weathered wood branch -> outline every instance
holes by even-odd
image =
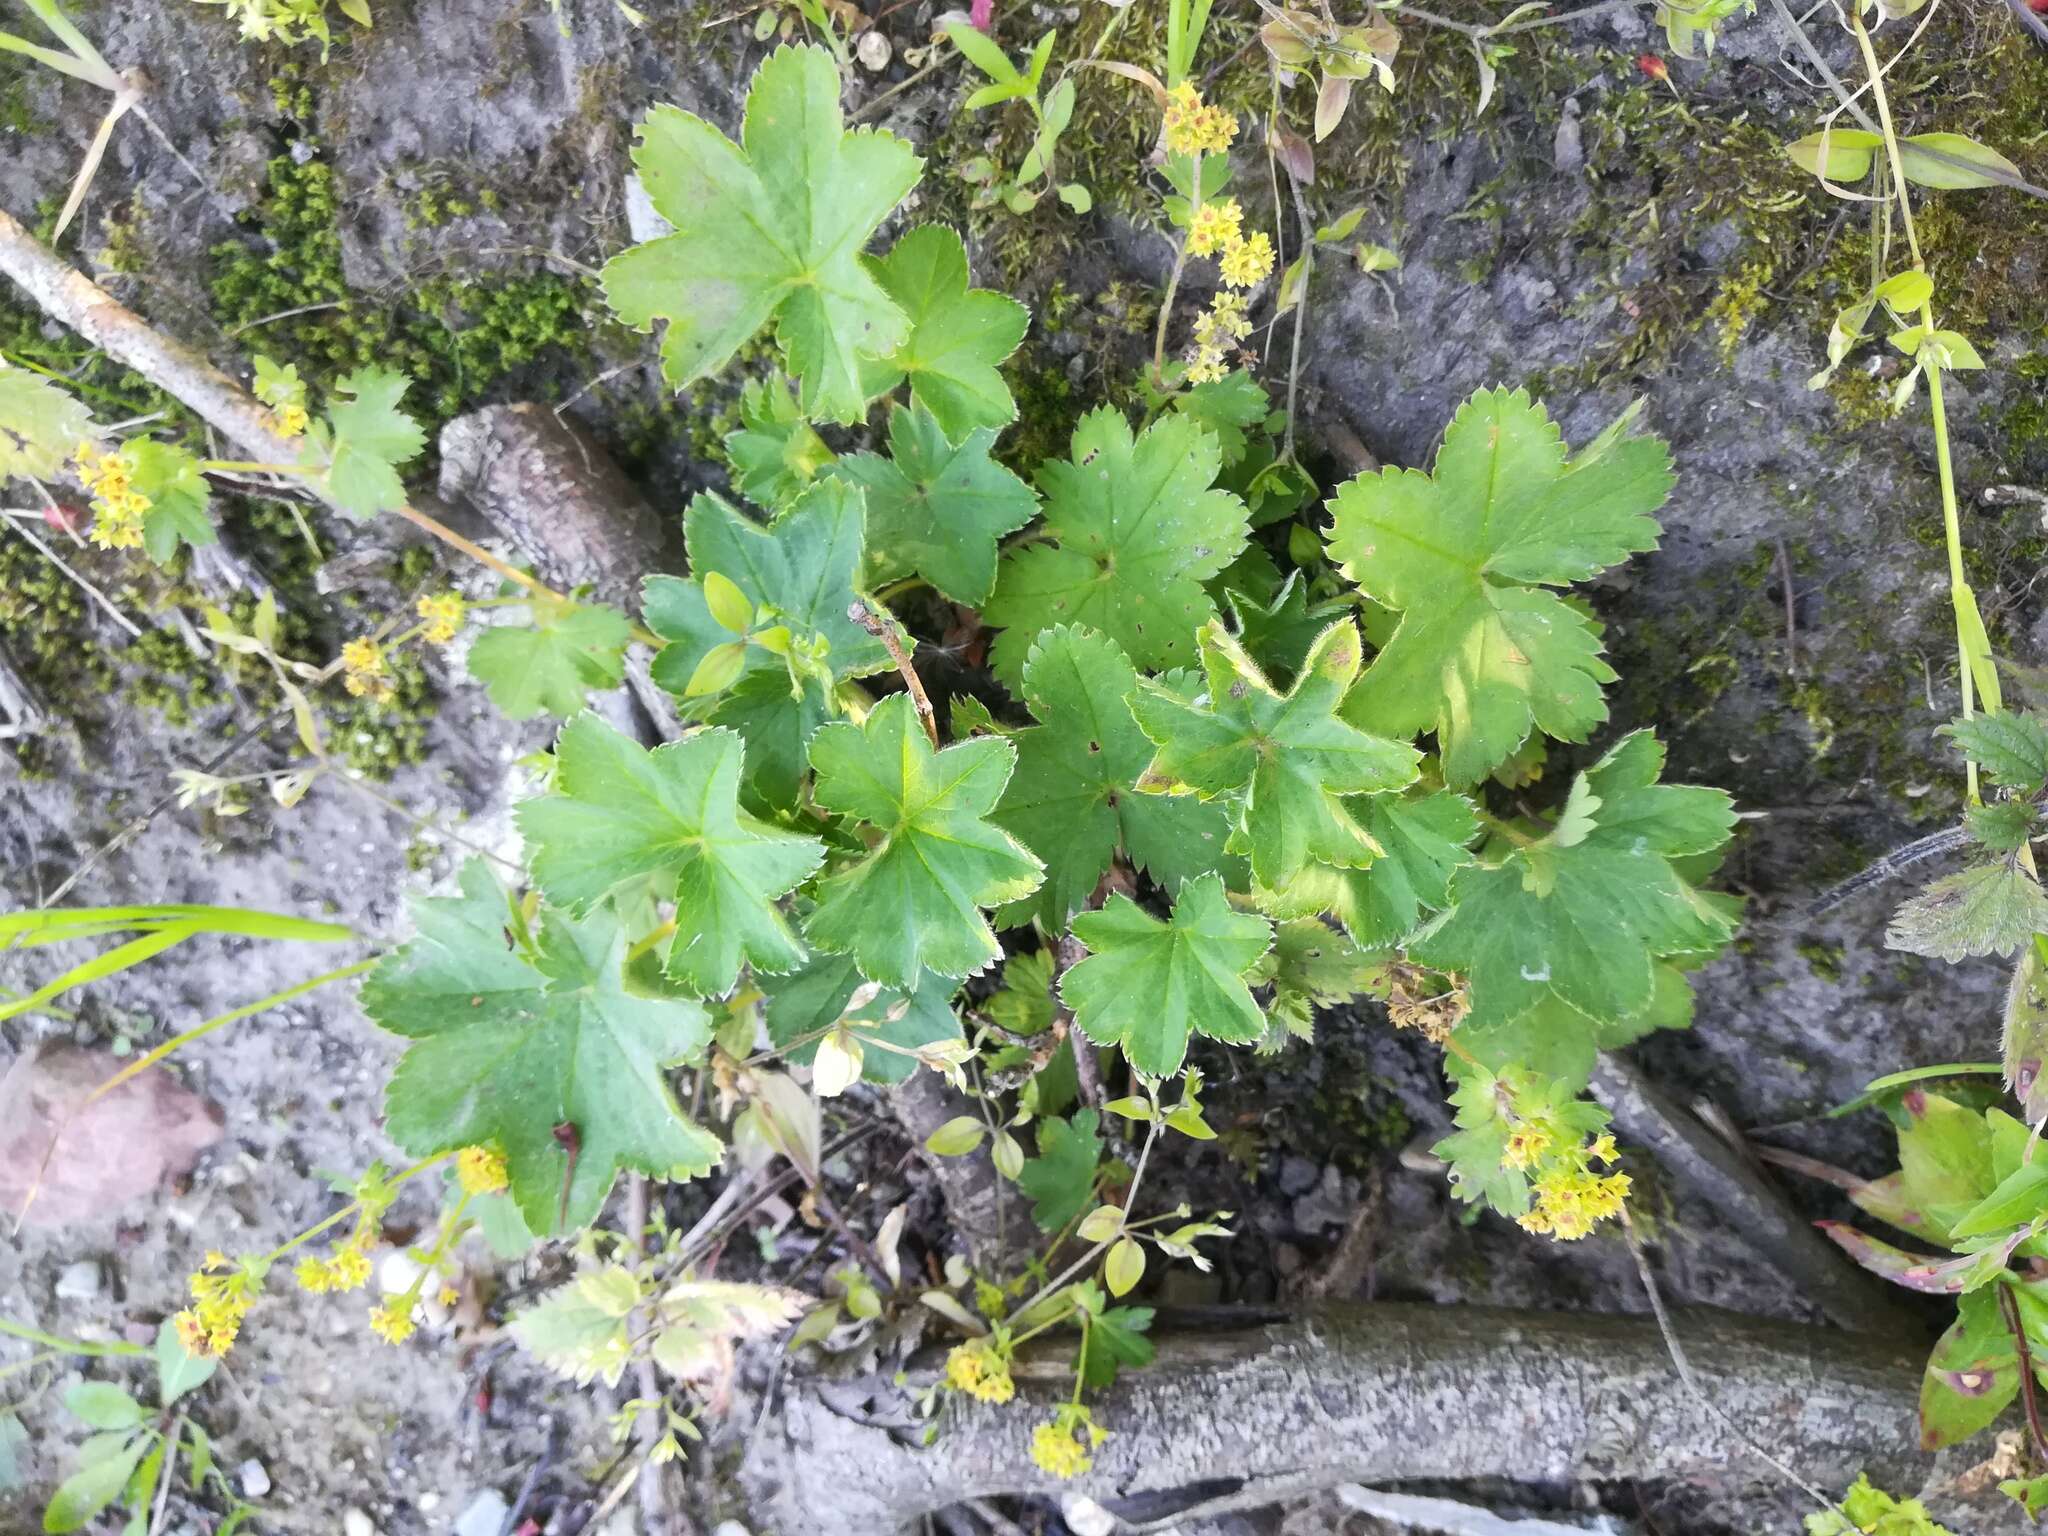
[[[1723,1484],[1765,1483],[1773,1475],[1685,1390],[1650,1319],[1394,1304],[1329,1304],[1288,1321],[1163,1334],[1154,1366],[1125,1376],[1096,1405],[1097,1420],[1111,1431],[1088,1474],[1064,1484],[1037,1469],[1028,1452],[1031,1433],[1071,1391],[1071,1348],[1019,1371],[1017,1400],[997,1406],[951,1398],[934,1445],[922,1449],[852,1411],[843,1397],[790,1391],[779,1422],[754,1446],[745,1474],[757,1507],[780,1530],[882,1533],[964,1499],[1003,1494],[1081,1492],[1107,1505],[1175,1490],[1272,1482],[1275,1499],[1340,1482],[1497,1478],[1557,1484],[1587,1479],[1710,1477]],[[1680,1313],[1675,1321],[1703,1386],[1738,1424],[1822,1487],[1845,1487],[1861,1470],[1902,1491],[1920,1488],[1936,1462],[1910,1448],[1923,1357],[1911,1346],[1703,1310]]]
[[[1900,1292],[1844,1260],[1753,1161],[1661,1091],[1623,1057],[1603,1053],[1593,1071],[1589,1090],[1614,1116],[1616,1126],[1630,1142],[1646,1148],[1693,1193],[1709,1203],[1774,1268],[1796,1284],[1804,1296],[1839,1326],[1903,1340],[1921,1339],[1931,1344],[1923,1318],[1903,1303]]]
[[[267,412],[256,398],[217,368],[203,354],[159,332],[52,251],[9,214],[0,209],[0,272],[16,283],[37,306],[115,359],[194,410],[201,418],[252,457],[266,463],[293,463],[300,449],[271,430]]]

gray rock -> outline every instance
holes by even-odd
[[[73,1301],[90,1301],[100,1296],[104,1283],[104,1275],[97,1260],[81,1260],[66,1266],[61,1272],[55,1286],[57,1299]]]
[[[1306,1158],[1290,1154],[1282,1158],[1278,1174],[1278,1182],[1282,1193],[1290,1197],[1296,1197],[1307,1193],[1318,1181],[1320,1173],[1316,1164]]]
[[[1296,1229],[1305,1233],[1317,1233],[1327,1226],[1340,1225],[1348,1220],[1357,1204],[1356,1181],[1346,1178],[1333,1163],[1323,1168],[1320,1181],[1315,1189],[1294,1201],[1292,1215]]]
[[[457,1519],[454,1528],[455,1536],[499,1536],[510,1510],[507,1502],[495,1489],[487,1488],[479,1492],[465,1508]]]
[[[236,1472],[236,1480],[244,1496],[253,1499],[261,1499],[272,1491],[272,1480],[261,1462],[254,1458],[249,1458],[240,1464]]]

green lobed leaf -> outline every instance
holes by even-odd
[[[2031,797],[2048,784],[2048,723],[2036,714],[2002,711],[1957,719],[1939,728],[1937,733],[1951,738],[1968,758],[1979,763],[1994,781]]]
[[[1113,1385],[1121,1368],[1141,1369],[1153,1362],[1155,1349],[1147,1335],[1154,1316],[1153,1308],[1134,1306],[1096,1309],[1091,1315],[1077,1361],[1078,1371],[1089,1389],[1104,1390]]]
[[[1093,1197],[1096,1171],[1105,1145],[1099,1133],[1099,1115],[1094,1109],[1080,1109],[1069,1119],[1041,1119],[1038,1123],[1038,1156],[1026,1160],[1016,1182],[1033,1203],[1032,1219],[1042,1231],[1058,1232],[1086,1211]]]
[[[907,693],[884,698],[859,725],[841,721],[820,728],[809,743],[817,804],[875,828],[881,839],[859,861],[822,879],[805,935],[821,950],[853,956],[864,976],[887,985],[908,989],[924,967],[948,977],[966,976],[999,958],[1001,951],[981,908],[1019,899],[1036,889],[1043,876],[1039,860],[989,818],[1014,768],[1016,750],[998,738],[978,738],[935,750],[926,738]]]
[[[1035,895],[997,914],[1004,927],[1037,918],[1050,934],[1061,930],[1071,914],[1085,906],[1119,848],[1169,890],[1194,876],[1241,866],[1223,852],[1231,822],[1224,808],[1191,798],[1138,794],[1135,784],[1155,753],[1130,710],[1138,675],[1114,640],[1090,629],[1062,626],[1041,633],[1026,659],[1022,681],[1023,696],[1038,723],[1012,735],[1018,762],[993,819],[1032,850],[1046,864],[1046,882]]]
[[[1291,572],[1271,600],[1263,604],[1240,590],[1227,590],[1222,595],[1231,615],[1240,646],[1276,684],[1286,685],[1300,669],[1310,648],[1334,621],[1353,612],[1350,603],[1337,601],[1311,603],[1307,596],[1308,584],[1299,570]]]
[[[310,429],[307,462],[317,465],[325,459],[327,491],[336,505],[356,516],[367,517],[405,505],[407,495],[396,468],[417,456],[425,446],[424,432],[399,406],[412,380],[404,373],[374,367],[355,370],[335,383],[335,394],[345,397],[329,404],[326,421]]]
[[[1570,459],[1556,425],[1523,391],[1480,390],[1463,405],[1445,433],[1433,474],[1395,468],[1353,478],[1331,500],[1330,556],[1369,597],[1402,613],[1400,626],[1358,683],[1345,712],[1356,724],[1392,738],[1436,731],[1446,781],[1452,789],[1471,786],[1512,755],[1534,728],[1563,741],[1582,741],[1608,715],[1600,686],[1615,679],[1587,618],[1552,591],[1656,546],[1659,528],[1651,515],[1667,498],[1674,482],[1663,442],[1609,431]]]
[[[905,232],[885,257],[867,259],[869,271],[910,320],[906,337],[884,356],[863,360],[863,387],[870,398],[888,393],[908,379],[912,403],[930,412],[947,438],[958,443],[976,428],[1000,429],[1015,419],[1018,409],[998,366],[1017,349],[1029,325],[1029,312],[1022,304],[996,291],[971,288],[967,252],[958,234],[945,226],[923,225]]]
[[[629,1271],[615,1265],[587,1273],[545,1294],[538,1303],[516,1314],[508,1326],[522,1348],[543,1365],[583,1385],[602,1378],[609,1386],[617,1383],[631,1357],[627,1318],[640,1290]]]
[[[1285,885],[1312,863],[1351,866],[1366,865],[1381,852],[1346,805],[1346,796],[1396,790],[1415,779],[1420,754],[1408,744],[1369,735],[1340,719],[1337,713],[1358,673],[1362,642],[1348,618],[1328,627],[1313,645],[1292,688],[1282,696],[1218,620],[1205,624],[1198,637],[1207,686],[1206,696],[1191,703],[1152,681],[1141,682],[1131,704],[1140,726],[1159,749],[1138,784],[1146,793],[1193,794],[1208,802],[1229,794],[1236,812],[1231,850],[1248,852],[1254,877],[1267,888]]]
[[[1935,879],[1897,908],[1884,936],[1887,947],[1954,962],[1970,957],[1988,955],[2014,956],[2038,932],[2048,929],[2048,899],[2037,879],[2012,856]]]
[[[197,548],[217,543],[218,534],[208,514],[210,489],[195,457],[181,446],[143,438],[124,445],[135,466],[132,482],[134,489],[152,500],[143,518],[143,550],[158,565],[167,564],[181,543]]]
[[[1076,914],[1071,931],[1091,952],[1061,976],[1061,994],[1082,1033],[1099,1044],[1119,1046],[1135,1070],[1160,1079],[1180,1069],[1192,1033],[1237,1044],[1255,1041],[1264,1033],[1264,1018],[1244,979],[1271,945],[1272,928],[1263,918],[1231,910],[1221,879],[1210,874],[1183,883],[1168,921],[1160,921],[1123,895],[1113,895],[1101,910]]]
[[[79,401],[33,373],[0,362],[0,484],[14,478],[57,479],[80,443],[97,437],[90,411]]]
[[[926,408],[895,405],[889,414],[890,457],[862,452],[839,460],[833,473],[861,487],[866,497],[866,578],[876,585],[910,573],[921,577],[951,600],[974,607],[986,599],[994,585],[1000,539],[1031,521],[1038,503],[1030,487],[988,456],[996,435],[988,427],[971,429],[956,441]]]
[[[755,609],[756,623],[784,623],[801,637],[825,641],[824,658],[835,678],[860,677],[889,668],[890,658],[883,644],[846,616],[857,598],[865,538],[863,495],[858,486],[830,479],[813,484],[769,524],[758,523],[718,495],[706,493],[693,498],[685,517],[686,552],[693,577],[653,576],[644,585],[643,610],[648,625],[666,644],[652,664],[653,679],[680,697],[707,652],[734,637],[712,614],[703,594],[702,579],[712,571],[728,578]],[[783,661],[756,647],[749,656],[749,669],[767,669],[789,684]]]
[[[727,435],[725,445],[737,490],[758,505],[773,510],[800,493],[835,457],[806,420],[787,380],[778,375],[772,378],[749,380],[744,387],[740,403],[741,428]]]
[[[535,881],[549,901],[584,916],[611,894],[651,878],[658,898],[674,902],[675,934],[665,947],[664,970],[686,990],[704,996],[724,996],[732,990],[743,962],[759,973],[787,972],[801,963],[806,952],[776,903],[815,871],[825,855],[820,840],[775,828],[739,810],[737,798],[744,754],[741,738],[730,730],[709,727],[651,751],[588,712],[565,725],[557,744],[556,793],[522,803],[516,810]]]
[[[1591,831],[1566,845],[1547,838],[1513,851],[1497,866],[1470,865],[1453,876],[1450,909],[1408,945],[1420,963],[1469,975],[1473,1016],[1481,1022],[1517,1016],[1552,995],[1594,1020],[1622,1020],[1653,1002],[1656,958],[1713,953],[1733,935],[1734,916],[1725,903],[1701,894],[1680,877],[1671,860],[1713,851],[1726,842],[1734,822],[1730,798],[1718,790],[1658,784],[1664,750],[1647,731],[1628,735],[1582,775],[1597,806]]]
[[[780,47],[761,64],[747,92],[741,146],[692,113],[657,106],[641,123],[633,158],[652,203],[675,231],[613,257],[601,273],[607,300],[623,322],[644,330],[666,320],[661,346],[665,377],[678,389],[714,373],[771,320],[807,413],[847,423],[860,419],[868,402],[861,357],[893,352],[910,332],[910,320],[861,261],[861,248],[921,175],[922,163],[908,145],[886,132],[845,130],[837,68],[821,47]]]
[[[485,685],[493,704],[510,719],[521,720],[545,713],[567,718],[586,708],[589,692],[617,687],[624,677],[623,653],[631,638],[631,626],[623,614],[605,605],[536,603],[531,626],[497,625],[486,628],[471,645],[468,660],[470,675]]]
[[[1213,487],[1221,464],[1216,439],[1191,418],[1174,415],[1157,420],[1137,436],[1120,412],[1105,406],[1085,415],[1073,434],[1070,459],[1046,462],[1038,473],[1049,540],[1012,549],[1000,562],[995,592],[982,611],[986,623],[1004,629],[991,650],[991,664],[1008,686],[1016,687],[1032,642],[1044,630],[1063,623],[1087,625],[1113,637],[1140,670],[1156,672],[1194,660],[1196,631],[1214,615],[1214,601],[1201,585],[1229,565],[1247,544],[1247,515],[1241,500]]]
[[[418,936],[381,960],[362,986],[362,1006],[379,1026],[411,1042],[388,1084],[386,1130],[395,1143],[420,1158],[475,1144],[495,1144],[506,1157],[513,1197],[530,1230],[543,1235],[583,1226],[595,1217],[621,1168],[635,1168],[658,1178],[695,1177],[719,1162],[720,1143],[684,1115],[669,1086],[665,1070],[700,1053],[710,1037],[710,1018],[694,1000],[635,996],[622,974],[630,938],[616,913],[602,908],[583,921],[543,908],[532,941],[507,944],[510,899],[487,869],[474,860],[461,871],[461,897],[414,902]],[[576,1150],[572,1167],[564,1126],[573,1128]]]
[[[684,522],[692,578],[650,576],[642,589],[645,622],[665,644],[651,665],[652,680],[683,701],[685,713],[738,730],[748,745],[742,792],[757,811],[796,804],[808,740],[835,712],[821,676],[799,671],[759,644],[747,645],[742,675],[725,691],[701,700],[684,697],[706,656],[735,638],[711,613],[702,584],[707,573],[729,578],[755,610],[756,625],[786,625],[800,644],[824,646],[822,665],[835,680],[864,676],[890,667],[885,646],[845,616],[856,599],[864,539],[862,492],[856,486],[825,479],[801,494],[771,524],[760,525],[714,494],[695,497]]]
[[[1469,800],[1450,792],[1425,790],[1404,795],[1359,796],[1348,803],[1354,818],[1383,853],[1359,869],[1313,864],[1280,890],[1255,891],[1262,909],[1281,916],[1329,913],[1364,948],[1388,947],[1409,937],[1428,915],[1449,906],[1452,875],[1473,860],[1469,847],[1481,828]]]

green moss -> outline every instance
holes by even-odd
[[[1843,946],[1837,943],[1806,939],[1797,945],[1797,950],[1817,978],[1831,983],[1839,981],[1843,973],[1845,952]]]
[[[252,238],[216,245],[210,286],[216,317],[226,330],[244,329],[248,348],[298,365],[303,375],[323,391],[355,368],[374,365],[405,370],[416,382],[407,402],[432,437],[447,420],[480,402],[505,375],[545,357],[588,364],[599,303],[592,282],[545,272],[469,279],[436,277],[380,306],[351,291],[344,274],[338,221],[341,195],[332,168],[316,156],[301,163],[288,153],[268,163],[265,194],[250,218]],[[434,208],[450,215],[469,203],[444,197]]]

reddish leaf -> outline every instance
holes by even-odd
[[[105,1052],[55,1044],[17,1059],[0,1082],[0,1206],[33,1224],[53,1226],[98,1220],[190,1169],[200,1152],[220,1138],[221,1112],[160,1068],[150,1069],[89,1104],[91,1093],[123,1068],[124,1060]]]

